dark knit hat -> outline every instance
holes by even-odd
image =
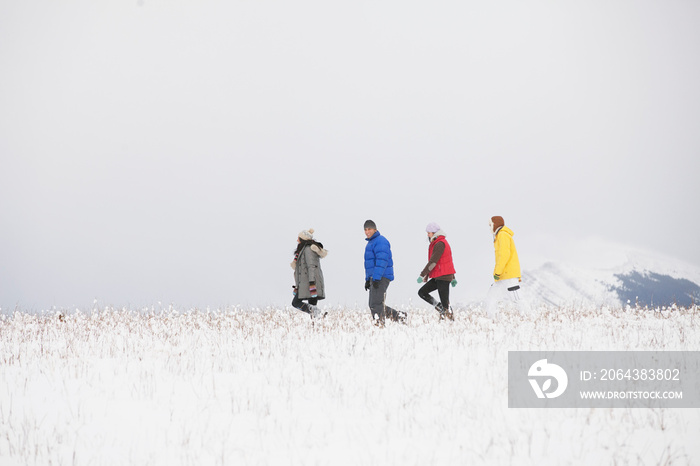
[[[493,216],[492,218],[491,216],[491,221],[493,224],[493,229],[494,233],[498,228],[505,226],[504,219],[500,216]]]
[[[375,222],[371,220],[366,220],[364,224],[364,229],[377,229]]]

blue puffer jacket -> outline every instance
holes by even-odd
[[[394,278],[393,261],[389,241],[377,231],[371,238],[365,239],[369,242],[366,246],[364,258],[366,275],[365,278],[367,280],[371,279],[377,281],[384,277],[388,278],[392,282]]]

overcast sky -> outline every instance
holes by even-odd
[[[492,281],[493,245],[486,225],[491,215],[502,215],[513,230],[524,270],[547,259],[558,260],[578,240],[594,237],[664,253],[700,266],[698,167],[700,159],[700,3],[692,1],[349,1],[26,1],[0,0],[0,308],[34,310],[101,305],[138,307],[172,303],[179,307],[287,305],[291,299],[292,271],[289,267],[298,232],[311,227],[330,252],[323,262],[330,304],[365,305],[362,224],[370,217],[393,245],[397,281],[389,290],[388,304],[417,303],[415,279],[427,260],[426,223],[439,222],[453,247],[460,285],[453,290],[453,303],[480,299]]]

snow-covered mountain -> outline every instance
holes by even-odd
[[[578,257],[571,260],[548,261],[533,270],[523,270],[523,280],[527,287],[531,301],[560,306],[575,304],[612,305],[628,304],[653,307],[670,305],[687,306],[700,302],[700,267],[682,262],[676,259],[656,253],[597,241],[593,241],[578,246]]]

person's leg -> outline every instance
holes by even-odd
[[[511,304],[522,314],[526,314],[530,312],[529,306],[526,299],[523,299],[521,286],[520,279],[516,278],[506,280],[507,291],[507,295]]]
[[[299,309],[299,310],[308,314],[311,314],[312,311],[308,304],[303,301],[300,299],[295,295],[291,303],[293,307]]]
[[[431,279],[421,287],[418,292],[419,297],[431,305],[434,306],[438,303],[430,294],[437,289],[437,280]]]
[[[504,287],[505,283],[503,281],[493,282],[487,294],[485,305],[485,309],[486,313],[489,318],[494,318],[498,312],[502,301],[506,298],[505,293],[508,293]]]
[[[396,322],[400,322],[405,323],[407,317],[406,313],[402,311],[398,311],[386,305],[386,296],[387,290],[391,282],[388,278],[382,278],[379,288],[381,290],[383,290],[382,297],[383,295],[383,305],[385,316]]]
[[[519,294],[520,286],[517,279],[510,279],[506,281],[505,285],[507,288],[509,298],[512,303],[517,304],[520,298]]]
[[[374,322],[380,325],[383,325],[385,320],[384,301],[386,288],[382,286],[380,281],[378,288],[374,286],[375,282],[372,282],[369,291],[369,305],[372,317]]]
[[[441,317],[446,317],[451,320],[454,320],[453,314],[450,308],[450,302],[449,298],[450,288],[450,282],[443,280],[436,280],[437,284],[437,288],[440,299],[439,307],[442,308],[437,310],[441,312]]]
[[[521,283],[519,281],[518,286],[520,287],[517,291],[518,294],[517,307],[521,315],[525,315],[530,314],[532,310],[529,299],[528,290],[526,289],[524,290]]]
[[[434,280],[437,282],[436,285],[440,299],[440,303],[445,310],[449,309],[449,303],[450,282],[443,280]]]
[[[312,318],[323,317],[326,315],[317,307],[318,302],[318,298],[309,298],[308,301],[308,306],[309,312]]]

